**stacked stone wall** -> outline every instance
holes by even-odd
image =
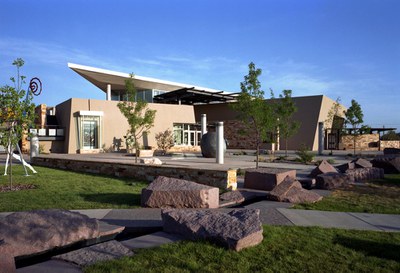
[[[121,177],[128,177],[151,182],[158,176],[163,176],[187,180],[202,184],[225,189],[231,188],[236,189],[236,170],[220,170],[198,169],[194,169],[186,167],[174,166],[165,166],[161,165],[155,166],[140,164],[128,164],[112,162],[102,162],[78,160],[57,158],[52,158],[44,156],[39,156],[32,159],[33,165],[82,172]]]
[[[381,139],[380,144],[381,151],[382,150],[386,148],[400,148],[400,141],[398,140],[392,140],[388,141],[390,140],[382,141]]]
[[[375,151],[379,149],[379,134],[366,134],[362,135],[357,135],[356,138],[356,150],[363,151]],[[341,138],[342,147],[346,150],[350,150],[354,149],[354,136],[352,135],[345,135]]]

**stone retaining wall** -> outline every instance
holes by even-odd
[[[141,180],[145,180],[151,182],[158,176],[163,176],[177,178],[195,182],[224,189],[236,189],[237,181],[236,170],[218,170],[194,169],[186,167],[174,166],[155,166],[140,164],[127,164],[115,162],[94,161],[90,161],[56,158],[52,158],[41,156],[32,158],[32,165],[61,169],[74,171],[121,177],[129,177]]]
[[[398,140],[381,140],[380,143],[381,150],[383,150],[385,148],[400,148],[400,141]]]
[[[369,151],[378,150],[379,148],[379,134],[365,134],[363,135],[357,135],[356,138],[356,150],[361,151]],[[343,148],[346,150],[353,150],[354,148],[354,140],[353,135],[343,135],[341,139],[341,143],[343,144]]]

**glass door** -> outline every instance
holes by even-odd
[[[82,123],[82,134],[83,134],[82,138],[83,142],[82,145],[84,149],[97,149],[98,147],[98,124],[97,120],[84,120]]]

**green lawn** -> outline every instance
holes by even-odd
[[[390,233],[367,231],[355,231],[335,229],[326,229],[315,227],[290,227],[264,226],[264,240],[260,245],[237,252],[232,251],[204,242],[182,242],[165,245],[161,247],[152,249],[144,249],[137,251],[133,257],[99,264],[85,268],[85,273],[113,272],[117,273],[130,272],[261,272],[400,272],[400,233]]]
[[[12,192],[0,192],[0,211],[16,211],[36,209],[61,208],[66,209],[88,209],[111,208],[131,208],[140,206],[140,197],[141,189],[148,184],[143,182],[138,182],[132,179],[126,179],[96,175],[78,173],[41,167],[35,167],[38,173],[27,177],[23,175],[24,173],[21,165],[15,165],[13,168],[13,178],[14,184],[34,184],[38,188],[29,190],[24,190]],[[0,185],[8,185],[8,176],[0,175]],[[4,165],[0,170],[3,175],[4,172]]]
[[[332,211],[355,212],[377,213],[392,214],[400,214],[400,174],[393,174],[391,175],[385,175],[385,179],[376,181],[360,186],[351,186],[347,188],[334,191],[330,196],[326,197],[321,201],[314,204],[305,204],[297,205],[293,208]]]

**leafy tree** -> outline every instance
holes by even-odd
[[[35,116],[35,111],[34,113],[35,106],[32,102],[33,97],[30,91],[26,97],[26,91],[22,90],[22,86],[25,82],[26,77],[20,75],[20,68],[24,65],[24,61],[18,57],[12,64],[16,66],[17,72],[17,77],[12,77],[9,79],[13,82],[14,87],[7,85],[0,87],[0,144],[6,148],[10,159],[9,180],[10,188],[12,188],[12,155],[15,147],[22,138],[24,133],[27,132],[34,122]]]
[[[258,79],[262,72],[262,70],[254,66],[256,65],[252,62],[248,65],[249,71],[248,75],[244,76],[244,81],[240,83],[241,91],[237,98],[237,103],[232,105],[233,109],[239,112],[239,117],[243,122],[247,128],[246,134],[249,134],[255,131],[256,149],[256,168],[259,168],[259,156],[260,144],[264,141],[272,141],[271,134],[275,129],[276,125],[276,119],[272,105],[265,102],[264,97],[264,92],[261,88],[261,85]]]
[[[345,113],[346,123],[350,124],[352,126],[353,142],[354,156],[356,152],[357,129],[357,126],[363,123],[363,113],[361,107],[359,103],[353,99],[352,98],[351,105]]]
[[[327,117],[327,118],[324,122],[324,127],[326,128],[330,128],[330,132],[332,133],[336,132],[341,129],[342,129],[343,125],[343,120],[342,116],[344,111],[343,110],[341,104],[341,99],[342,98],[338,97],[328,112]],[[331,148],[331,153],[332,155],[333,151]]]
[[[136,150],[135,157],[135,164],[137,161],[138,151],[140,147],[139,140],[144,134],[147,134],[150,128],[153,127],[155,118],[156,110],[152,110],[147,108],[148,103],[140,99],[136,99],[137,92],[133,80],[134,77],[132,73],[129,79],[125,80],[125,85],[127,96],[127,100],[118,103],[117,105],[122,114],[126,117],[129,125],[129,130],[128,128],[126,139],[132,139],[133,146]]]
[[[285,141],[285,155],[287,158],[287,147],[288,139],[294,135],[298,130],[301,124],[297,121],[293,120],[293,114],[297,111],[297,107],[292,99],[292,90],[283,90],[282,94],[279,95],[279,99],[276,104],[276,112],[278,119],[279,135],[283,137]]]
[[[158,148],[162,150],[162,151],[164,155],[167,151],[167,150],[174,146],[174,141],[172,131],[169,129],[167,129],[163,132],[157,133],[155,136],[155,140],[156,138]]]
[[[400,140],[400,134],[396,133],[396,132],[392,130],[387,133],[383,135],[382,134],[381,140],[386,140],[391,141],[396,140]]]

